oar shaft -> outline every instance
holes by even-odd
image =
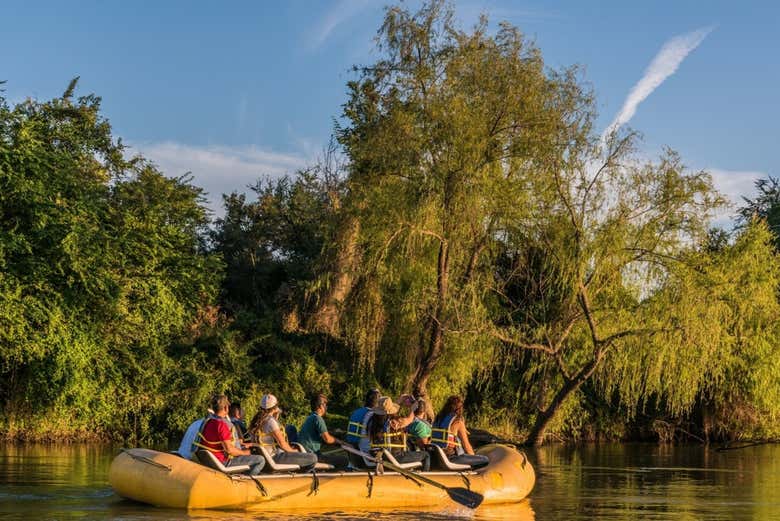
[[[458,487],[449,487],[418,473],[411,472],[389,462],[382,461],[383,465],[413,480],[422,482],[441,489],[445,491],[451,499],[470,508],[475,508],[483,501],[484,497],[480,494]],[[378,463],[378,459],[343,442],[340,446],[346,451],[358,455],[369,461]]]
[[[404,475],[409,474],[412,478],[442,489],[448,489],[448,487],[425,476],[418,473],[413,473],[407,470],[397,466],[390,462],[383,460],[382,464],[387,467]],[[377,463],[378,459],[370,455],[345,444],[342,444],[342,448],[346,451],[361,456],[367,460]]]

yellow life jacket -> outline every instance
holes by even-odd
[[[371,449],[388,449],[392,451],[394,449],[407,450],[407,434],[405,430],[394,432],[388,432],[389,428],[389,421],[385,421],[384,430],[382,434],[382,440],[378,442],[372,439],[370,445]]]
[[[347,432],[346,441],[353,443],[358,443],[361,438],[366,438],[366,424],[371,415],[371,409],[367,407],[362,407],[352,412],[347,427]]]
[[[203,435],[206,425],[210,421],[222,421],[229,425],[233,444],[238,440],[238,435],[234,425],[229,420],[214,416],[208,416],[203,421],[195,441],[193,441],[193,445],[213,453],[222,453],[229,459],[233,458],[230,454],[225,452],[221,445],[222,440],[213,441],[208,439]],[[219,445],[218,449],[210,445],[215,445]],[[198,440],[202,440],[204,443],[199,442]],[[209,446],[204,444],[205,443],[210,444]]]
[[[271,453],[274,454],[277,450],[282,450],[271,432],[266,434],[262,432],[262,424],[260,430],[260,435],[256,436],[257,440],[256,441],[257,444],[270,449]],[[286,430],[279,425],[280,431],[281,431],[285,441],[289,444],[289,442]]]

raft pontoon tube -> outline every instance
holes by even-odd
[[[373,470],[306,473],[262,474],[258,476],[228,475],[172,454],[146,449],[128,449],[120,453],[113,461],[109,473],[110,484],[119,496],[155,506],[184,509],[232,509],[273,511],[296,510],[353,510],[446,508],[455,504],[444,490],[389,470],[380,475]],[[505,445],[487,445],[477,452],[489,458],[489,465],[476,471],[456,472],[427,472],[423,475],[448,487],[462,487],[483,496],[482,505],[516,503],[527,497],[535,484],[535,473],[525,454]]]

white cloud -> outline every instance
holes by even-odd
[[[750,198],[756,196],[755,183],[758,179],[768,177],[766,173],[755,171],[739,171],[710,168],[706,169],[712,176],[714,186],[732,202],[738,205],[743,203],[743,197]]]
[[[210,208],[218,215],[222,215],[221,197],[223,193],[240,192],[247,192],[250,185],[254,185],[259,178],[266,176],[278,178],[304,167],[309,163],[311,159],[302,155],[277,153],[263,149],[253,145],[237,146],[216,145],[200,147],[173,142],[134,144],[131,152],[137,151],[156,164],[165,175],[174,177],[192,172],[194,184],[203,188],[207,193]]]
[[[704,39],[714,28],[708,27],[674,37],[666,42],[647,68],[642,78],[635,84],[625,101],[620,111],[611,124],[604,130],[603,138],[629,121],[634,115],[639,104],[644,100],[659,86],[678,69],[681,63]]]
[[[372,4],[369,0],[341,0],[334,5],[331,9],[319,22],[312,30],[310,36],[309,46],[312,50],[320,47],[337,27],[353,17],[366,7]]]
[[[767,174],[757,171],[744,171],[728,170],[713,168],[704,169],[709,172],[712,176],[714,187],[732,203],[731,207],[723,209],[715,218],[713,224],[726,229],[730,229],[734,227],[737,221],[737,209],[745,204],[743,197],[751,198],[756,195],[755,185],[755,181],[761,178],[766,178]]]

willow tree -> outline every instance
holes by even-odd
[[[597,141],[589,156],[569,157],[551,167],[549,179],[552,188],[538,219],[518,224],[507,236],[504,268],[497,271],[496,290],[503,313],[497,315],[494,332],[515,357],[531,351],[538,365],[531,364],[542,381],[537,415],[528,442],[540,444],[549,425],[566,401],[590,378],[601,377],[608,388],[618,381],[609,370],[614,360],[628,358],[638,366],[630,385],[641,385],[650,360],[633,352],[632,346],[660,339],[654,360],[662,360],[680,349],[691,351],[684,341],[712,326],[708,321],[680,323],[685,311],[674,299],[660,299],[658,292],[699,267],[685,253],[705,239],[710,216],[724,202],[713,189],[708,173],[687,171],[676,154],[668,152],[657,162],[639,162],[632,154],[635,135],[612,136],[604,145],[604,160],[596,162],[600,149]]]
[[[591,94],[578,81],[575,69],[555,73],[546,69],[539,50],[524,39],[517,29],[505,24],[492,36],[484,18],[468,33],[456,28],[451,11],[441,2],[427,3],[415,14],[398,7],[388,9],[378,37],[381,60],[360,70],[360,78],[349,84],[350,95],[343,112],[347,123],[336,132],[349,158],[348,207],[344,212],[361,223],[349,235],[361,261],[348,263],[355,269],[349,294],[344,297],[344,333],[355,343],[366,361],[372,362],[378,349],[380,360],[389,353],[409,375],[400,385],[426,397],[431,379],[444,360],[446,368],[437,380],[441,390],[462,387],[481,362],[487,362],[497,338],[485,334],[490,312],[485,297],[486,281],[491,281],[497,242],[509,225],[533,218],[538,190],[551,190],[549,183],[540,183],[551,166],[587,147],[593,114]]]

